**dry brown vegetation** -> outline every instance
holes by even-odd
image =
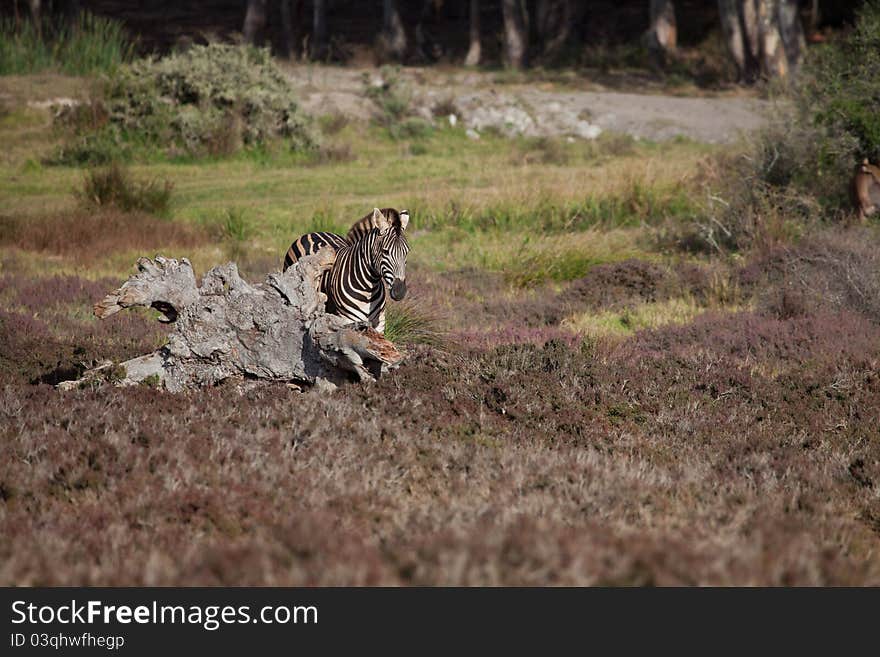
[[[327,396],[315,391],[296,393],[281,385],[238,390],[234,384],[179,397],[149,387],[84,389],[63,395],[47,385],[97,357],[122,359],[154,348],[162,332],[147,316],[131,315],[100,325],[81,312],[114,281],[18,275],[10,259],[0,281],[2,355],[0,498],[0,582],[14,584],[880,584],[880,436],[880,327],[872,300],[880,269],[866,233],[827,231],[798,246],[757,254],[739,267],[704,264],[669,267],[634,261],[594,268],[587,277],[527,299],[525,323],[489,275],[414,273],[422,288],[464,300],[448,321],[461,326],[451,348],[412,347],[408,365],[373,386],[354,384]],[[686,325],[643,331],[624,341],[585,340],[559,327],[559,309],[619,308],[686,292],[698,299],[718,298],[716,281],[722,273],[754,301],[755,311],[709,311]]]
[[[139,250],[148,252],[159,247],[172,245],[183,248],[192,247],[206,242],[209,238],[205,231],[187,224],[164,221],[148,214],[124,212],[111,207],[106,209],[89,210],[85,209],[63,213],[54,213],[48,216],[0,215],[0,246],[9,247],[49,255],[73,257],[82,264],[88,264],[115,251]]]

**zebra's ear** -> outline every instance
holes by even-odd
[[[401,229],[406,230],[409,220],[409,215],[408,210],[401,210],[399,214]]]
[[[391,225],[387,218],[378,208],[374,208],[372,219],[373,225],[377,228],[383,233],[387,231],[391,226]]]

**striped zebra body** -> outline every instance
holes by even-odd
[[[336,259],[332,269],[324,274],[321,283],[321,290],[328,298],[326,311],[359,322],[367,323],[379,332],[384,334],[386,295],[386,285],[393,300],[401,300],[406,293],[405,274],[406,259],[409,247],[403,234],[409,220],[408,212],[387,208],[383,210],[376,209],[356,222],[348,232],[347,238],[334,233],[318,232],[303,235],[292,243],[285,257],[283,270],[287,269],[300,258],[330,247],[336,252]]]
[[[349,243],[346,238],[337,234],[328,232],[314,232],[303,235],[293,242],[286,253],[283,266],[283,271],[286,271],[290,266],[301,258],[307,255],[311,255],[326,247],[332,247],[335,251]]]
[[[326,291],[328,298],[327,311],[355,321],[366,323],[381,333],[385,332],[386,285],[393,300],[401,300],[406,293],[405,276],[405,264],[409,247],[399,226],[384,230],[375,227],[354,242],[337,250],[336,261],[330,273]]]

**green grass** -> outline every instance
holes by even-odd
[[[563,320],[564,327],[593,336],[626,336],[640,330],[658,328],[663,326],[688,323],[707,310],[688,298],[673,298],[664,301],[645,303],[619,311],[585,312]]]
[[[0,75],[18,75],[53,71],[73,75],[84,75],[111,71],[132,57],[134,49],[120,22],[82,12],[74,24],[69,25],[60,20],[45,19],[39,29],[32,21],[7,17],[0,19]]]
[[[693,211],[688,181],[707,148],[690,142],[651,144],[607,137],[603,146],[575,144],[580,150],[563,165],[547,162],[523,164],[516,160],[522,152],[521,141],[488,136],[476,142],[466,138],[462,129],[442,128],[415,142],[393,140],[382,127],[353,123],[337,126],[327,142],[356,151],[356,159],[315,164],[285,149],[263,149],[200,161],[160,158],[128,167],[137,180],[167,180],[174,184],[174,222],[224,222],[229,217],[243,217],[248,237],[242,241],[220,234],[217,248],[201,247],[189,255],[198,268],[216,265],[228,243],[268,260],[279,260],[293,238],[308,231],[327,230],[341,233],[373,207],[407,207],[410,211],[411,264],[439,272],[474,267],[504,274],[517,287],[576,278],[596,264],[631,257],[654,257],[644,229],[669,217],[686,219]],[[70,191],[82,184],[83,170],[72,166],[39,166],[40,154],[50,152],[57,142],[44,110],[16,106],[0,123],[0,140],[7,146],[0,158],[0,201],[6,214],[36,217],[72,209],[76,203]],[[107,254],[102,272],[127,271],[129,254]],[[227,233],[239,235],[237,219]],[[412,142],[425,147],[413,156]],[[599,147],[600,155],[586,152]]]
[[[696,214],[697,209],[684,186],[674,186],[666,188],[650,186],[636,180],[623,190],[613,193],[595,193],[571,200],[558,200],[549,195],[539,197],[529,204],[512,201],[504,201],[490,206],[478,207],[463,205],[458,201],[452,201],[445,207],[419,207],[418,199],[408,205],[409,210],[420,217],[420,225],[428,229],[453,226],[468,231],[502,230],[507,231],[521,229],[538,230],[542,232],[563,232],[584,230],[596,227],[634,227],[645,224],[657,224],[670,217],[682,217]]]

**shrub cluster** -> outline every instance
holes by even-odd
[[[704,313],[688,324],[638,332],[627,341],[584,340],[545,325],[527,328],[522,319],[548,303],[546,294],[502,297],[502,276],[450,271],[436,293],[457,300],[454,308],[501,330],[493,344],[468,343],[443,350],[412,344],[405,365],[373,385],[344,385],[330,398],[318,391],[294,392],[284,385],[229,384],[178,396],[148,386],[87,388],[63,394],[40,384],[75,377],[95,359],[123,360],[156,348],[165,330],[145,313],[128,312],[96,324],[83,311],[119,280],[34,275],[30,269],[0,271],[0,418],[0,532],[0,582],[11,584],[540,584],[878,584],[880,563],[876,546],[880,443],[873,439],[880,400],[878,298],[880,261],[860,231],[812,235],[794,248],[778,248],[732,272],[747,293],[800,288],[801,300],[744,312]],[[670,298],[684,287],[716,296],[711,275],[692,262],[675,270],[633,260],[596,268],[551,302],[553,306],[612,308]],[[433,326],[420,319],[431,305],[418,298],[413,306],[392,304],[397,335],[417,343]],[[227,235],[245,235],[237,214],[229,212]],[[76,527],[114,527],[114,531],[75,532]]]
[[[814,118],[816,125],[826,128],[833,135],[845,135],[851,137],[858,158],[868,157],[875,161],[880,157],[880,114],[876,111],[880,96],[880,1],[868,0],[858,13],[854,30],[840,42],[818,50],[799,88],[799,97],[803,113]]]
[[[295,151],[306,151],[317,147],[318,135],[309,117],[299,108],[291,86],[272,60],[268,50],[214,43],[204,46],[198,45],[160,59],[146,58],[123,67],[108,77],[93,104],[100,105],[106,118],[98,129],[89,124],[83,131],[69,114],[65,118],[76,136],[60,153],[58,159],[64,163],[105,162],[123,147],[160,149],[171,155],[209,156],[230,154],[242,148],[261,147],[282,139]]]

